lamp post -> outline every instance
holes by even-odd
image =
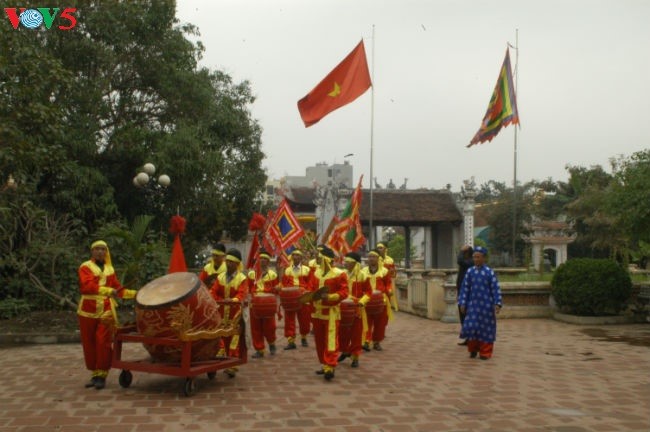
[[[385,234],[387,238],[387,241],[389,244],[396,234],[396,232],[394,228],[392,227],[388,227],[384,230],[384,234]]]
[[[154,164],[148,162],[143,165],[142,170],[133,179],[134,186],[143,190],[145,194],[145,198],[148,209],[155,209],[156,198],[160,198],[166,189],[171,183],[170,177],[166,174],[162,174],[155,178],[156,168]],[[162,204],[158,199],[159,204],[157,207],[162,211]]]

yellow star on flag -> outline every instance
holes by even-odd
[[[334,97],[338,96],[341,92],[340,86],[339,86],[337,82],[334,82],[334,86],[332,91],[327,94],[329,95],[327,96]]]

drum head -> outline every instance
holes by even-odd
[[[198,290],[201,285],[201,281],[196,274],[187,272],[175,272],[155,279],[138,290],[136,297],[136,302],[138,306],[146,309],[156,309],[172,305],[180,302],[192,296]]]

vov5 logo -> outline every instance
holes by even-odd
[[[18,29],[18,26],[21,25],[29,29],[36,29],[44,24],[47,29],[51,28],[52,24],[60,9],[61,8],[49,8],[42,7],[34,9],[16,8],[3,8],[14,29]],[[67,7],[59,14],[60,19],[69,21],[69,26],[60,25],[57,27],[61,30],[69,30],[76,26],[77,20],[73,14],[76,12],[77,8]]]

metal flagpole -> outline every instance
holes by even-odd
[[[513,216],[512,239],[512,265],[516,267],[516,243],[517,221],[517,169],[517,125],[514,125],[514,168],[513,191]],[[515,74],[514,83],[515,95],[518,99],[518,29],[516,29],[516,34],[515,49],[516,53],[515,68],[514,67]]]
[[[375,26],[373,23],[372,30],[372,50],[371,73],[371,80],[372,84],[371,89],[371,118],[370,125],[371,123],[370,140],[370,206],[369,204],[370,211],[369,220],[370,242],[370,248],[374,247],[375,243],[375,235],[373,221],[373,210],[374,212],[373,199],[374,182],[373,171],[374,145],[374,96],[375,82],[374,77],[375,49]]]

